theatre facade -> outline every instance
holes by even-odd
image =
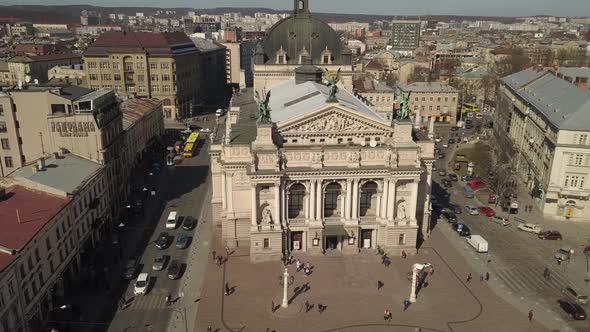
[[[393,254],[415,251],[417,241],[429,234],[431,173],[434,160],[432,140],[417,138],[409,121],[389,120],[372,110],[359,99],[342,87],[336,94],[336,99],[329,101],[330,88],[321,83],[322,71],[316,68],[317,77],[313,79],[313,66],[309,65],[296,69],[296,79],[286,81],[271,89],[268,105],[271,117],[270,124],[257,121],[258,109],[250,89],[243,90],[232,98],[232,105],[225,120],[212,135],[210,152],[213,188],[212,201],[215,220],[222,225],[222,240],[230,247],[249,247],[252,261],[278,259],[291,252],[354,254],[364,250],[374,250],[378,247]]]

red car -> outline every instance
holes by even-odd
[[[562,236],[559,231],[549,230],[547,231],[543,231],[538,234],[538,238],[540,239],[547,240],[562,240]]]
[[[486,183],[484,181],[477,179],[473,179],[475,180],[471,180],[467,181],[467,185],[472,189],[475,190],[486,187]]]
[[[487,217],[491,217],[495,216],[495,212],[492,208],[485,206],[481,206],[480,205],[479,210],[483,215],[484,213]]]

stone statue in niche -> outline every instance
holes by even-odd
[[[273,224],[271,208],[270,209],[270,205],[266,205],[263,210],[262,213],[262,223],[265,224]]]
[[[400,220],[405,220],[406,218],[406,202],[403,200],[398,203],[397,212],[397,219]]]

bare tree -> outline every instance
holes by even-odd
[[[395,87],[398,80],[398,78],[396,74],[392,72],[391,72],[387,74],[385,78],[386,84],[390,87]]]
[[[529,66],[530,62],[528,57],[524,55],[524,51],[520,48],[514,48],[511,53],[507,58],[500,61],[497,68],[497,77],[504,77],[523,70]]]

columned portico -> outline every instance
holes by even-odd
[[[253,226],[257,226],[258,222],[257,218],[257,214],[258,206],[257,199],[256,184],[253,183],[251,186],[251,225]]]
[[[388,183],[387,213],[386,217],[389,222],[392,222],[394,219],[395,208],[396,202],[396,186],[397,180],[395,179],[391,179],[387,180],[389,184]]]
[[[359,201],[358,197],[359,189],[359,180],[357,179],[353,179],[352,182],[352,202],[351,200],[352,208],[352,213],[351,220],[359,222],[358,221],[359,214],[358,213],[358,205]]]

